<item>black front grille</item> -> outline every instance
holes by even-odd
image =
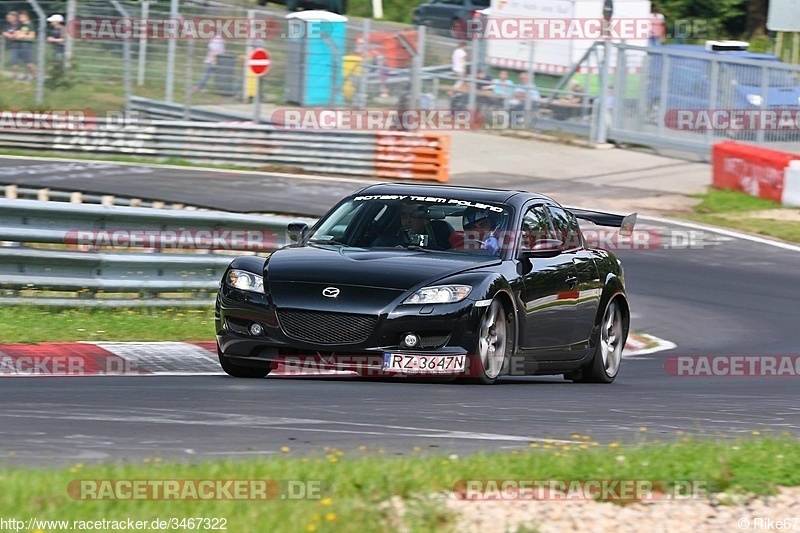
[[[326,312],[300,311],[291,311],[283,310],[278,312],[278,318],[283,332],[289,337],[297,340],[322,344],[344,344],[359,343],[365,341],[373,331],[377,321],[377,316]]]
[[[450,338],[450,334],[446,332],[442,333],[420,333],[420,341],[419,348],[425,349],[438,348],[444,346]]]

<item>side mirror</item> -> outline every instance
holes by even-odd
[[[528,249],[523,249],[520,254],[520,257],[525,258],[548,258],[558,256],[563,250],[563,242],[557,239],[540,239],[535,242],[532,248]]]
[[[287,227],[287,232],[290,240],[294,242],[300,242],[305,236],[309,229],[306,223],[299,222],[290,223]]]

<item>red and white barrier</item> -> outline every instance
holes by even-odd
[[[55,376],[62,377],[124,375],[224,375],[218,361],[215,341],[195,342],[65,342],[30,344],[0,344],[0,378],[9,377]],[[312,363],[277,363],[270,376],[301,377],[331,375],[357,377],[356,372],[327,370]],[[625,357],[645,354],[674,347],[672,343],[646,335],[638,334],[629,336],[625,348]],[[658,347],[645,349],[646,344],[658,341]]]
[[[750,195],[774,201],[786,206],[800,206],[800,154],[778,151],[757,146],[727,141],[713,145],[713,188],[742,191]]]

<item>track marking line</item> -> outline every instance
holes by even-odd
[[[657,217],[647,216],[643,216],[639,218],[665,224],[669,224],[707,231],[736,239],[745,240],[775,247],[795,252],[800,252],[800,246],[781,241],[753,235],[733,230],[721,228],[709,225],[675,219],[676,220]]]

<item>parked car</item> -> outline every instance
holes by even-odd
[[[649,121],[656,123],[661,115],[661,105],[665,105],[665,111],[676,110],[706,110],[712,107],[719,110],[800,109],[800,83],[797,75],[775,55],[747,51],[747,42],[711,41],[703,45],[668,45],[655,48],[648,54],[649,68],[647,95],[649,106]],[[669,56],[666,84],[666,98],[662,95],[665,57]],[[713,65],[718,64],[716,88],[713,83]],[[767,84],[762,88],[763,80]]]
[[[341,15],[345,14],[347,6],[347,0],[269,0],[269,3],[273,3],[286,6],[288,11],[293,12],[299,10],[310,10],[315,9],[329,11]],[[268,0],[258,0],[258,5],[265,6],[268,2]]]
[[[216,302],[216,334],[220,364],[225,372],[235,377],[264,378],[277,365],[301,358],[325,369],[354,371],[367,376],[433,375],[491,384],[501,375],[560,374],[572,381],[610,383],[617,377],[629,327],[630,315],[621,263],[608,251],[588,246],[576,219],[582,218],[600,225],[620,227],[622,236],[632,232],[636,214],[627,216],[564,208],[546,196],[525,192],[442,186],[384,184],[367,187],[342,200],[311,228],[302,223],[289,224],[288,230],[297,243],[275,251],[268,257],[245,256],[235,259],[223,275]]]
[[[488,8],[491,0],[425,0],[413,11],[413,24],[422,25],[444,31],[459,39],[465,39],[467,35],[467,20],[480,18],[479,11]]]

